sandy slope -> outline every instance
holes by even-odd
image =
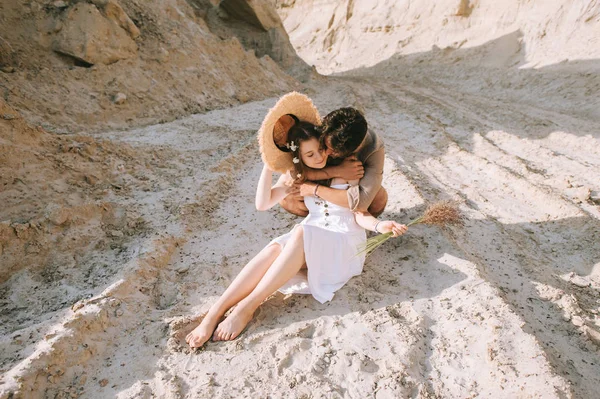
[[[385,137],[387,148],[385,185],[391,192],[387,216],[404,222],[417,215],[426,202],[442,198],[462,199],[469,219],[464,229],[442,232],[435,228],[415,227],[404,237],[388,244],[370,258],[362,275],[352,280],[329,304],[321,305],[309,297],[276,295],[265,304],[243,337],[231,343],[209,343],[204,351],[190,355],[175,338],[189,326],[184,318],[199,314],[220,293],[246,261],[275,235],[290,229],[296,219],[276,209],[262,214],[253,209],[254,188],[260,165],[253,134],[274,99],[250,103],[165,124],[101,137],[126,142],[143,152],[159,147],[171,151],[168,181],[149,179],[153,189],[132,182],[130,197],[116,201],[147,219],[151,233],[131,247],[130,259],[108,285],[98,285],[94,298],[82,301],[54,323],[38,326],[47,337],[31,343],[2,379],[4,396],[20,374],[21,393],[33,388],[34,396],[49,396],[66,391],[92,398],[185,397],[398,397],[591,397],[599,381],[598,348],[590,338],[598,335],[600,209],[588,195],[577,198],[578,189],[600,190],[594,172],[600,164],[597,120],[566,115],[540,104],[506,102],[480,94],[458,94],[443,87],[354,77],[329,79],[308,91],[323,112],[349,103],[364,109],[373,128]],[[535,123],[539,113],[552,128]],[[11,340],[20,332],[18,328],[5,338]]]

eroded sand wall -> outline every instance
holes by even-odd
[[[512,33],[518,33],[519,41],[506,41],[503,49],[485,59],[475,60],[480,64],[495,66],[512,66],[539,67],[567,60],[587,60],[600,58],[600,2],[580,0],[571,1],[561,0],[537,1],[513,0],[494,1],[490,0],[428,0],[424,1],[392,0],[277,0],[276,4],[292,43],[300,55],[308,64],[316,66],[319,72],[328,74],[376,64],[396,54],[411,54],[430,51],[433,47],[458,49],[478,46]],[[524,55],[520,56],[522,46]]]
[[[67,133],[102,131],[162,122],[190,114],[241,103],[294,89],[310,72],[306,65],[297,57],[278,16],[266,2],[252,2],[245,14],[229,15],[224,5],[206,0],[185,0],[147,1],[131,0],[47,1],[37,0],[25,3],[2,0],[0,6],[0,80],[3,98],[30,121],[54,132]]]

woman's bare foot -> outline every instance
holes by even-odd
[[[191,332],[187,335],[185,339],[188,344],[191,348],[195,348],[202,347],[206,341],[208,341],[213,334],[217,325],[222,318],[218,316],[214,316],[209,313],[203,319],[199,325]]]
[[[213,336],[213,341],[218,341],[233,340],[242,333],[245,328],[252,319],[254,314],[254,310],[245,308],[238,305],[226,319],[221,322],[216,329]]]

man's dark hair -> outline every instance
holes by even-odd
[[[335,110],[331,112],[323,118],[322,125],[322,145],[328,139],[330,147],[334,150],[337,158],[345,158],[355,151],[363,141],[367,133],[367,123],[365,117],[356,109],[348,107]]]

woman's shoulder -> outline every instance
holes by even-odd
[[[293,182],[294,179],[292,177],[290,171],[287,172],[282,174],[279,178],[277,182],[277,184],[288,185]]]

